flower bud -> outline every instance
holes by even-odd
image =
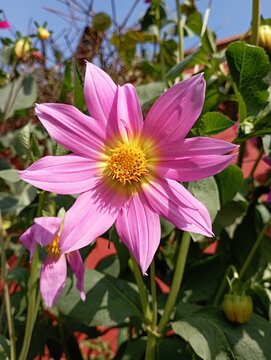
[[[267,51],[271,50],[271,27],[268,25],[261,25],[260,27],[259,25],[258,38],[258,45],[263,48]]]
[[[43,27],[38,27],[37,30],[37,34],[39,39],[45,41],[43,40],[47,40],[50,36],[50,32],[48,31],[49,30]]]
[[[15,44],[14,51],[17,57],[17,58],[21,59],[27,55],[28,54],[30,50],[30,46],[31,44],[30,39],[26,38],[20,38]]]
[[[248,321],[252,313],[253,309],[253,305],[251,297],[246,295],[240,295],[233,293],[234,294],[229,293],[224,296],[223,305],[222,303],[223,310],[228,319],[232,322],[242,324]]]

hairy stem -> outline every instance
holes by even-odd
[[[260,0],[253,0],[252,7],[252,33],[251,42],[252,44],[257,46],[258,44],[258,32],[260,21]]]

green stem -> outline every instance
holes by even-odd
[[[181,10],[179,0],[175,0],[176,7],[177,13],[177,24],[178,42],[178,52],[177,63],[183,60],[184,58],[184,45],[183,47],[184,41],[184,36],[183,25],[182,21]]]
[[[170,318],[171,313],[175,305],[176,300],[181,286],[182,281],[187,257],[190,243],[190,234],[184,231],[182,238],[177,259],[176,265],[171,288],[164,310],[164,311],[158,326],[158,332],[161,333],[164,331],[167,324]]]
[[[32,335],[33,330],[37,316],[41,299],[40,293],[37,290],[37,285],[39,274],[38,270],[39,260],[39,251],[40,249],[38,245],[37,245],[35,253],[34,253],[31,265],[31,269],[30,276],[28,282],[28,290],[27,294],[28,304],[28,308],[26,322],[25,334],[23,343],[20,355],[19,360],[23,360],[27,359],[27,357],[31,341]],[[39,195],[39,199],[37,211],[37,217],[42,216],[42,211],[47,193],[43,190]]]
[[[150,324],[150,311],[148,302],[146,289],[145,286],[140,269],[133,257],[131,255],[130,266],[130,267],[134,275],[137,285],[139,291],[139,295],[143,314],[144,320],[146,324]]]
[[[248,268],[251,262],[251,261],[255,255],[256,252],[266,232],[271,223],[271,217],[267,223],[266,223],[256,240],[247,257],[243,265],[240,270],[239,275],[240,279],[241,279]]]
[[[260,21],[260,0],[253,0],[252,11],[252,33],[251,42],[252,44],[257,46],[258,44],[258,32]]]
[[[150,332],[148,332],[147,344],[146,349],[145,356],[145,360],[155,360],[156,356],[156,349],[157,337],[153,334]]]
[[[155,272],[155,261],[153,258],[153,260],[150,267],[150,274],[151,286],[152,304],[152,326],[153,330],[155,330],[157,323],[157,295],[156,291]]]
[[[221,283],[216,295],[215,299],[214,300],[214,306],[218,306],[219,305],[223,294],[224,294],[227,283],[227,276],[232,272],[234,278],[238,278],[239,276],[237,272],[235,267],[232,265],[230,265],[227,269],[224,276],[222,283]]]
[[[6,261],[5,244],[4,239],[2,233],[2,221],[0,217],[0,241],[2,245],[1,248],[1,266],[2,264],[1,274],[2,280],[4,284],[4,299],[6,311],[6,315],[7,319],[9,335],[10,343],[10,359],[12,360],[16,360],[16,339],[14,323],[12,313],[12,309],[10,297],[9,290],[8,282],[6,278],[7,273],[6,275],[7,270]]]

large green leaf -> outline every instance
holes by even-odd
[[[35,103],[37,96],[37,84],[35,78],[30,74],[26,74],[28,75],[18,77],[18,78],[4,87],[0,89],[0,111],[4,116],[4,120],[12,116],[16,110],[28,109]]]
[[[218,112],[206,112],[196,124],[196,126],[199,131],[200,135],[213,135],[221,132],[229,128],[234,125],[234,122],[230,120],[224,115]]]
[[[76,280],[68,279],[66,286],[62,294],[57,303],[59,310],[64,314],[78,321],[80,321],[92,326],[98,325],[103,326],[113,326],[121,323],[128,317],[136,317],[141,318],[140,303],[137,291],[134,285],[128,282],[94,270],[86,270],[85,275],[85,281],[86,301],[82,302],[80,298],[78,290],[76,288]]]
[[[172,323],[172,327],[175,332],[188,342],[200,358],[206,360],[226,360],[230,359],[251,360],[270,360],[270,342],[271,324],[259,316],[253,315],[246,324],[240,325],[231,324],[226,318],[221,310],[213,307],[205,307],[179,320]]]
[[[0,171],[0,177],[8,182],[18,182],[20,179],[18,173],[18,171],[14,169],[5,169]]]
[[[242,97],[246,106],[246,113],[244,117],[255,116],[268,105],[268,83],[263,79],[268,75],[270,68],[268,57],[263,49],[255,46],[249,45],[241,41],[230,44],[226,52],[226,56],[232,78],[236,86],[239,93]]]
[[[232,164],[220,173],[215,176],[215,178],[218,184],[220,193],[221,204],[223,205],[232,200],[236,193],[242,188],[243,184],[243,176],[242,172],[240,168],[233,164]]]

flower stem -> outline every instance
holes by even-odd
[[[156,347],[157,337],[158,339],[159,335],[157,332],[157,296],[156,292],[155,271],[155,261],[153,258],[150,268],[151,291],[152,299],[152,316],[151,325],[148,330],[147,345],[145,355],[145,360],[151,360],[155,359]]]
[[[16,339],[14,323],[12,314],[12,310],[8,283],[6,277],[6,273],[7,269],[6,264],[6,259],[5,244],[2,229],[2,219],[0,214],[0,231],[1,253],[1,267],[2,265],[1,273],[1,277],[4,284],[4,299],[6,311],[6,315],[7,319],[9,335],[10,343],[10,360],[16,360]]]
[[[23,360],[27,359],[27,357],[31,341],[32,335],[33,330],[38,312],[41,298],[39,292],[37,292],[37,285],[39,274],[38,270],[39,260],[39,252],[40,248],[37,244],[36,250],[33,256],[31,267],[30,276],[28,282],[28,293],[27,291],[28,306],[26,322],[25,334],[23,343],[20,355],[18,360]],[[43,191],[39,195],[39,199],[37,211],[37,215],[38,217],[42,215],[42,211],[45,201],[46,196],[47,192]]]
[[[36,285],[38,278],[38,274],[39,252],[39,248],[38,246],[33,256],[30,275],[28,283],[28,291],[27,295],[28,301],[28,308],[26,322],[25,335],[22,348],[20,355],[19,360],[23,360],[27,359],[27,357],[31,341],[32,334],[37,314],[38,307],[36,303],[37,295],[37,290]]]
[[[176,7],[177,13],[177,24],[178,42],[178,52],[177,63],[183,60],[184,58],[184,45],[183,47],[184,40],[183,23],[182,24],[181,10],[179,0],[175,0]]]
[[[143,314],[144,320],[146,324],[150,324],[150,312],[145,285],[143,281],[142,275],[138,265],[137,264],[133,257],[131,255],[130,263],[130,267],[134,275],[137,285],[139,291],[139,295]]]
[[[257,46],[258,44],[258,32],[260,21],[260,0],[253,0],[252,9],[252,33],[251,42],[252,44]]]
[[[271,224],[271,217],[270,217],[269,221],[266,223],[256,240],[247,257],[243,265],[240,270],[239,275],[241,279],[248,268],[263,238],[268,228]]]
[[[158,332],[161,333],[165,330],[167,324],[170,318],[171,313],[174,307],[181,285],[182,281],[187,257],[190,243],[190,234],[184,231],[182,238],[177,259],[176,265],[171,288],[164,310],[164,311],[158,326]]]

